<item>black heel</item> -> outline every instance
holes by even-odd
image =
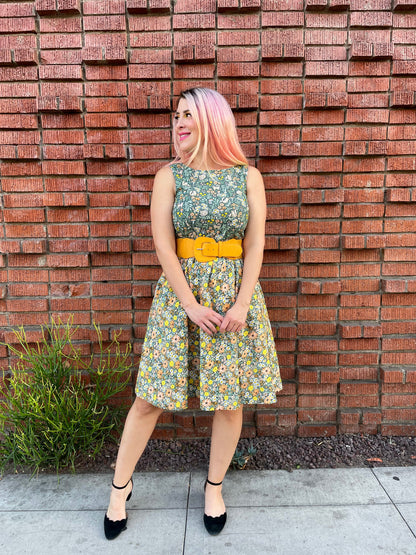
[[[104,527],[105,537],[109,540],[115,539],[119,534],[127,528],[126,524],[128,519],[126,514],[126,518],[119,520],[114,521],[108,518],[106,513],[105,515],[104,520]],[[133,487],[133,480],[132,478],[123,486],[116,486],[112,480],[112,486],[116,489],[121,490],[126,488],[131,481],[132,485],[132,489],[128,495],[125,501],[129,501],[132,495]]]
[[[227,513],[225,511],[223,514],[217,517],[208,516],[204,512],[204,523],[205,527],[209,534],[213,535],[217,535],[221,532],[225,525],[227,517]],[[211,482],[207,477],[204,486],[204,491],[205,493],[207,483],[214,486],[218,486],[222,484],[222,481],[218,483]]]

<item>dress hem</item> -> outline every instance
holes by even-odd
[[[271,405],[277,403],[277,394],[282,391],[283,387],[281,387],[275,391],[276,399],[272,401],[268,401],[264,400],[249,401],[243,402],[236,406],[223,407],[219,408],[214,407],[212,408],[204,408],[201,404],[200,397],[190,397],[193,399],[199,399],[200,403],[199,406],[191,409],[188,407],[188,403],[184,406],[170,408],[162,403],[158,404],[159,403],[152,402],[147,399],[139,394],[135,393],[136,397],[145,401],[156,408],[162,409],[162,410],[170,412],[180,412],[186,410],[199,410],[205,412],[214,412],[217,410],[237,410],[241,407],[249,405]]]

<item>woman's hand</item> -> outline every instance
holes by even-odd
[[[214,335],[217,331],[217,327],[221,326],[223,321],[223,317],[212,309],[208,307],[203,306],[197,302],[188,307],[184,308],[185,311],[188,317],[205,332],[210,336]]]
[[[219,331],[223,333],[227,331],[238,332],[242,330],[246,325],[246,320],[247,316],[248,308],[249,307],[245,308],[241,305],[236,303],[228,310],[224,317],[221,325]]]

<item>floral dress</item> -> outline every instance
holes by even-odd
[[[276,403],[276,392],[282,388],[274,341],[261,286],[258,281],[255,287],[246,319],[246,327],[239,332],[218,333],[213,336],[208,335],[189,319],[163,273],[158,282],[150,312],[136,384],[136,395],[161,409],[180,410],[187,408],[188,398],[199,397],[201,410],[234,409],[243,404]],[[211,237],[218,241],[243,238],[249,215],[246,188],[248,167],[239,166],[218,170],[197,170],[179,163],[170,165],[175,178],[176,191],[172,214],[176,237],[183,238]],[[180,259],[184,274],[197,301],[223,315],[234,304],[242,279],[243,259],[218,258],[208,262],[199,262],[194,258]]]

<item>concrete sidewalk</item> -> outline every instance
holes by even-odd
[[[377,554],[416,555],[416,467],[375,468],[366,468],[281,471],[250,471],[228,472],[223,491],[228,513],[228,521],[222,533],[214,538],[207,534],[202,524],[204,474],[200,472],[172,473],[140,473],[134,475],[134,493],[128,504],[128,529],[110,543],[103,536],[103,521],[112,476],[108,474],[94,475],[87,474],[62,476],[44,475],[32,479],[25,475],[6,475],[0,482],[0,554],[7,555],[33,554],[40,555],[98,554],[191,555],[257,555],[281,553],[287,555],[372,555]]]

